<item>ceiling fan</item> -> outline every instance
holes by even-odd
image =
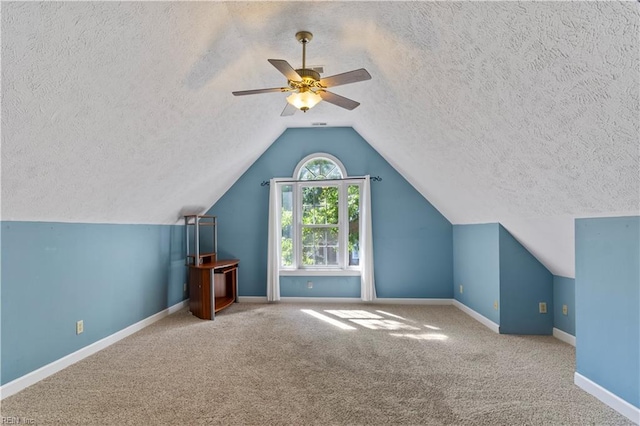
[[[288,86],[284,87],[239,91],[231,92],[236,96],[276,92],[293,92],[287,99],[287,104],[280,116],[289,116],[294,114],[297,109],[306,112],[322,100],[349,110],[355,109],[360,103],[328,91],[326,89],[332,87],[371,79],[371,75],[363,68],[323,78],[320,77],[320,73],[313,69],[306,67],[306,46],[313,37],[312,33],[305,31],[296,32],[296,38],[302,45],[302,68],[294,69],[287,61],[279,59],[269,59],[268,61],[286,77]]]

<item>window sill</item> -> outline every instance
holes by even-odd
[[[279,273],[280,276],[361,276],[361,270],[351,269],[290,269],[288,270],[280,270]]]

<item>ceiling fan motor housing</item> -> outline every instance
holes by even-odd
[[[295,70],[302,79],[303,80],[309,80],[313,82],[321,80],[320,79],[320,74],[314,70],[302,68],[303,69],[297,69]]]
[[[310,69],[302,68],[295,70],[297,74],[301,77],[301,81],[289,81],[289,86],[293,89],[301,89],[318,88],[322,88],[319,82],[320,78],[320,74],[314,70]]]

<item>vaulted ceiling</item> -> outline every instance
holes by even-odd
[[[629,2],[237,2],[2,2],[2,220],[129,223],[175,223],[183,212],[203,211],[210,207],[286,128],[314,126],[352,126],[453,223],[501,222],[555,274],[573,276],[573,217],[640,214],[639,3]],[[335,88],[334,92],[361,102],[360,107],[351,112],[323,102],[307,113],[282,118],[286,94],[276,93],[234,98],[230,91],[283,86],[284,78],[266,59],[285,59],[298,68],[302,49],[293,36],[301,29],[315,33],[307,51],[307,65],[323,65],[326,76],[364,67],[373,75],[372,80]]]

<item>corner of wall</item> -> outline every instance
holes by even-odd
[[[576,324],[576,372],[621,399],[636,407],[640,406],[640,305],[640,216],[618,217],[575,219],[576,249],[576,275],[575,282]]]
[[[484,224],[453,225],[453,245],[454,297],[456,301],[495,324],[500,324],[499,281],[499,253],[498,224],[494,223]]]
[[[542,264],[500,224],[499,231],[500,275],[500,298],[501,306],[500,317],[501,333],[508,334],[527,334],[552,335],[554,310],[553,295],[553,277],[546,267]]]
[[[553,295],[554,307],[553,311],[554,323],[554,334],[556,329],[574,337],[575,340],[575,314],[576,310],[575,299],[575,279],[553,275]]]

